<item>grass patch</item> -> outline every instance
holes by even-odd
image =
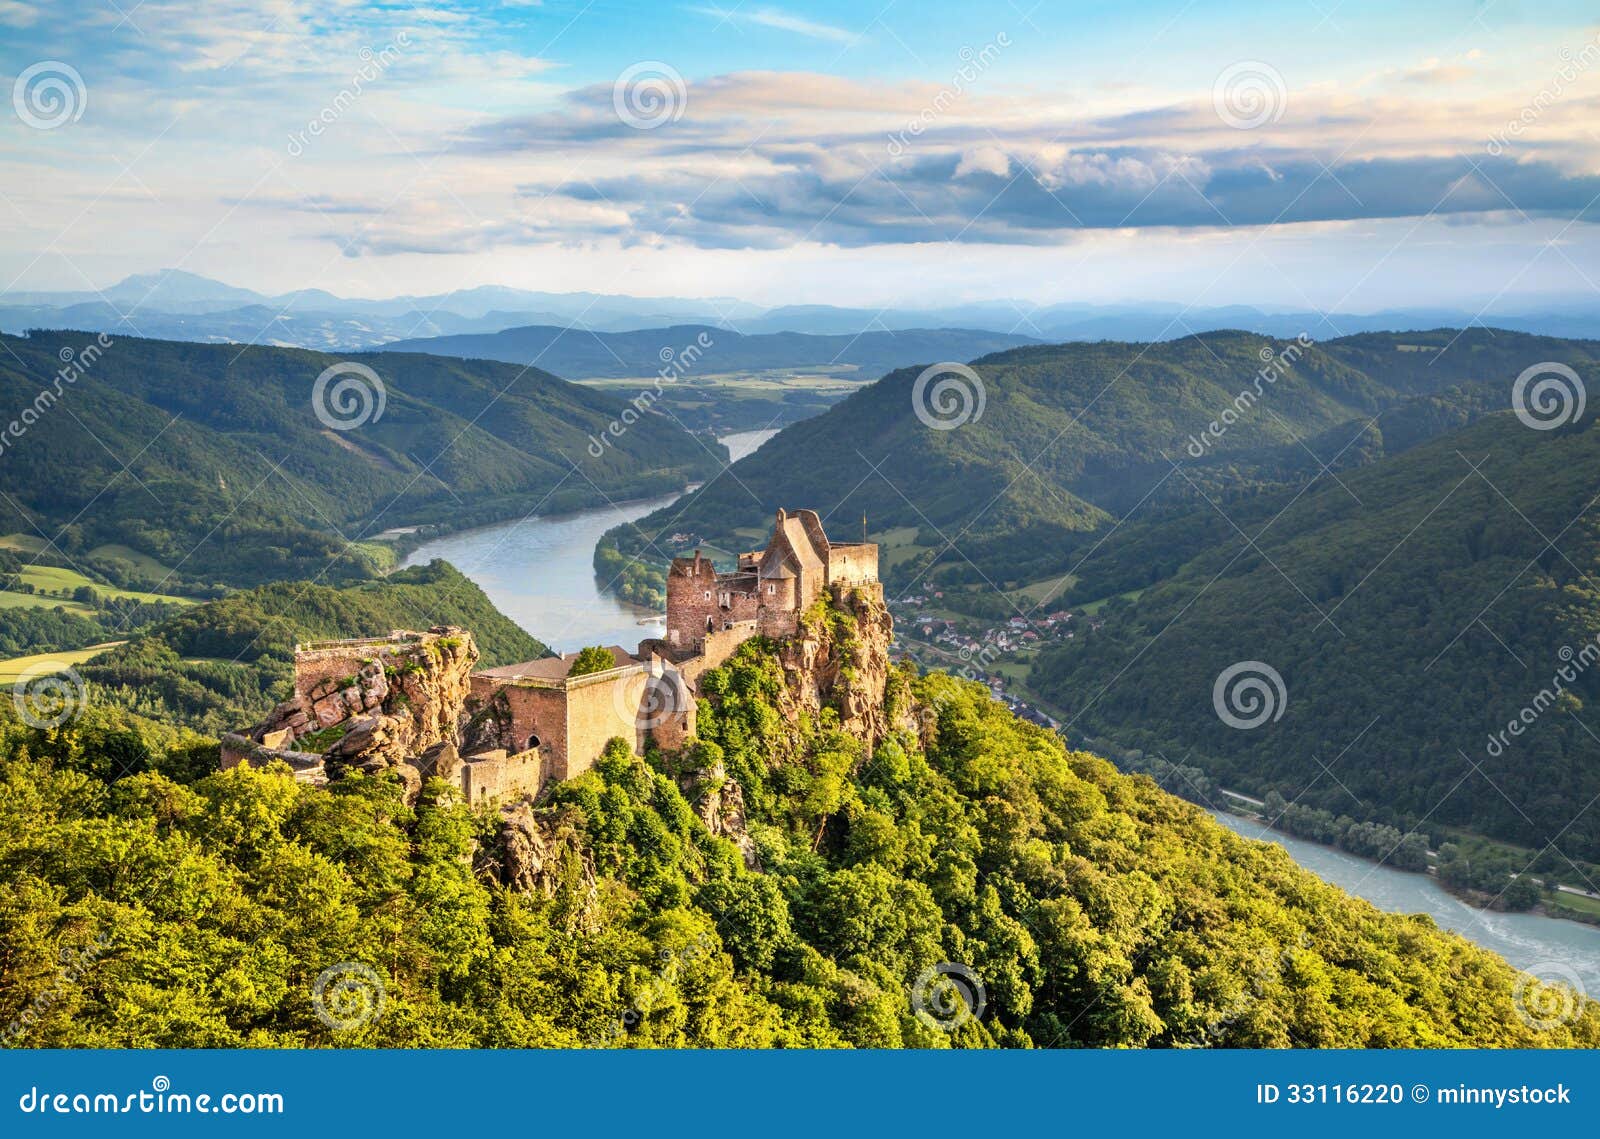
[[[82,664],[108,650],[126,643],[125,641],[113,641],[77,650],[40,654],[0,661],[0,684],[13,684],[29,669],[47,663],[57,663],[65,666]]]
[[[1020,602],[1025,600],[1041,606],[1060,596],[1063,592],[1077,583],[1077,577],[1071,574],[1063,576],[1055,576],[1008,591],[1008,595],[1014,601]]]
[[[71,569],[51,566],[35,566],[24,569],[20,575],[21,581],[41,592],[70,593],[82,586],[91,587],[100,597],[130,599],[145,603],[167,602],[189,606],[196,603],[190,599],[141,591],[120,589],[100,584]],[[35,599],[52,604],[68,604],[57,598],[41,597],[36,594]],[[29,595],[16,594],[25,598]]]
[[[125,545],[117,544],[104,544],[89,551],[88,558],[114,560],[130,564],[140,573],[159,582],[171,576],[172,571],[157,559]]]
[[[1107,597],[1077,607],[1078,611],[1087,615],[1095,615],[1114,598]],[[1141,588],[1117,595],[1128,601],[1136,601],[1145,590]]]
[[[18,533],[0,536],[0,548],[8,549],[33,554],[38,554],[47,548],[48,544],[42,539],[34,535]]]

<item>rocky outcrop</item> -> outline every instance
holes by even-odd
[[[724,767],[720,763],[713,767],[698,769],[684,774],[678,778],[679,787],[697,815],[711,834],[728,839],[739,849],[747,869],[760,871],[762,867],[756,845],[747,828],[743,790],[738,781],[728,776]]]
[[[377,668],[384,697],[375,705],[367,704],[367,694],[378,687],[361,688],[362,711],[348,719],[345,733],[326,749],[330,774],[344,768],[358,768],[370,773],[398,767],[410,767],[421,778],[420,756],[441,743],[454,746],[470,688],[470,677],[479,655],[471,633],[455,631],[450,635],[385,655],[368,668]],[[351,705],[350,688],[338,693],[347,708]]]
[[[399,634],[363,641],[325,643],[333,646],[297,655],[297,685],[302,660],[327,675],[307,677],[292,698],[276,706],[263,723],[238,737],[234,762],[264,763],[283,758],[295,767],[296,757],[316,760],[318,779],[354,769],[369,773],[394,772],[405,782],[408,801],[413,801],[427,778],[457,779],[462,765],[458,742],[470,688],[470,676],[480,656],[471,632],[441,625],[423,634]]]
[[[563,889],[582,895],[586,902],[595,888],[596,874],[592,858],[586,849],[572,812],[537,810],[525,801],[502,808],[500,827],[494,839],[478,849],[474,862],[477,872],[513,890],[553,897]]]
[[[783,710],[792,718],[795,711],[818,712],[825,706],[837,710],[843,730],[873,745],[888,735],[892,727],[886,703],[893,625],[879,584],[871,583],[852,587],[834,587],[826,613],[808,612],[795,635],[778,643],[778,659],[783,670],[789,707]]]

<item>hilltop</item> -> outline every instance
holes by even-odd
[[[75,946],[100,945],[92,985],[67,987],[26,1022],[30,1046],[966,1047],[1275,1046],[1329,1047],[1596,1046],[1600,1011],[1565,989],[1545,987],[1423,917],[1385,915],[1296,867],[1282,849],[1240,839],[1188,804],[1011,716],[976,684],[894,671],[871,697],[890,731],[857,736],[843,717],[864,692],[824,686],[821,707],[804,698],[819,677],[806,664],[850,653],[856,634],[849,611],[828,610],[802,655],[757,637],[702,677],[699,733],[682,748],[635,757],[616,739],[591,768],[537,801],[467,803],[436,779],[410,801],[400,780],[344,769],[323,790],[250,764],[195,778],[202,740],[95,709],[52,735],[0,720],[0,861],[19,868],[0,928],[14,960],[0,981],[0,1015],[13,1016]],[[356,987],[335,1011],[306,998],[332,971]]]
[[[1368,334],[1307,345],[1239,332],[1214,333],[1157,344],[1093,343],[1026,347],[972,360],[978,386],[957,377],[944,412],[915,396],[919,370],[898,370],[817,416],[785,429],[729,472],[681,502],[607,536],[601,545],[629,557],[666,547],[673,533],[688,533],[731,552],[785,496],[814,502],[827,519],[856,521],[865,514],[875,535],[904,530],[885,565],[890,588],[919,584],[973,586],[982,594],[1060,578],[1125,515],[1209,508],[1207,498],[1220,502],[1305,483],[1329,463],[1338,471],[1401,450],[1504,405],[1511,380],[1532,362],[1554,358],[1582,368],[1600,356],[1600,345],[1499,332],[1439,332]],[[1266,394],[1215,438],[1207,428],[1256,387]]]
[[[1041,654],[1029,683],[1069,716],[1077,730],[1104,734],[1206,770],[1226,785],[1259,795],[1274,791],[1305,806],[1410,827],[1425,819],[1434,832],[1456,827],[1523,845],[1553,874],[1583,884],[1568,857],[1600,861],[1600,813],[1582,810],[1600,794],[1600,671],[1589,670],[1600,628],[1600,529],[1593,515],[1600,464],[1600,430],[1591,416],[1555,431],[1533,431],[1507,411],[1334,479],[1209,511],[1125,527],[1085,561],[1066,600],[1138,591],[1137,600],[1107,606],[1102,625]],[[1288,697],[1281,717],[1249,731],[1232,730],[1213,709],[1213,682],[1232,663],[1260,660],[1280,673]],[[1336,755],[1335,778],[1314,778]]]
[[[388,551],[366,541],[386,528],[432,524],[459,526],[669,491],[714,472],[721,456],[662,417],[645,417],[596,456],[586,454],[587,442],[625,412],[624,402],[530,368],[417,355],[382,354],[345,358],[294,349],[206,345],[127,338],[99,342],[78,333],[36,332],[26,338],[0,337],[0,401],[30,412],[6,438],[0,473],[0,533],[18,533],[46,544],[51,555],[70,564],[109,544],[164,567],[157,592],[185,584],[246,586],[296,577],[337,581],[368,577],[388,564]],[[321,406],[313,397],[320,374],[351,362],[371,369],[380,386],[344,373],[350,389],[325,386]]]
[[[488,334],[440,336],[397,341],[384,347],[389,350],[533,364],[571,379],[654,376],[672,355],[697,342],[708,345],[693,363],[691,374],[720,373],[837,366],[854,370],[863,379],[874,379],[887,371],[914,363],[953,358],[963,359],[1038,342],[1029,336],[955,328],[914,329],[826,335],[784,331],[745,335],[733,329],[703,325],[676,325],[668,327],[621,332],[604,332],[558,326],[516,327]]]

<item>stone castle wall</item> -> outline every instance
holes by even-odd
[[[650,710],[645,701],[648,677],[643,665],[568,680],[566,691],[566,758],[560,778],[570,778],[589,769],[611,738],[619,736],[627,741],[635,754],[642,754]]]
[[[878,577],[878,548],[876,544],[858,544],[836,545],[829,548],[829,577],[831,583],[852,583],[876,581]]]
[[[667,578],[667,641],[674,649],[685,651],[693,648],[705,635],[709,620],[714,628],[720,624],[720,614],[717,595],[718,591],[714,564],[708,559],[679,559],[670,567]]]
[[[497,798],[506,799],[538,794],[549,775],[548,765],[538,749],[508,755],[501,749],[469,757],[461,763],[460,786],[467,803],[477,803]]]

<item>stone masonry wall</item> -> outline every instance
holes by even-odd
[[[608,740],[614,737],[622,737],[636,755],[642,753],[650,712],[645,700],[648,678],[643,666],[570,679],[567,683],[567,743],[565,769],[557,777],[570,778],[591,768]]]

